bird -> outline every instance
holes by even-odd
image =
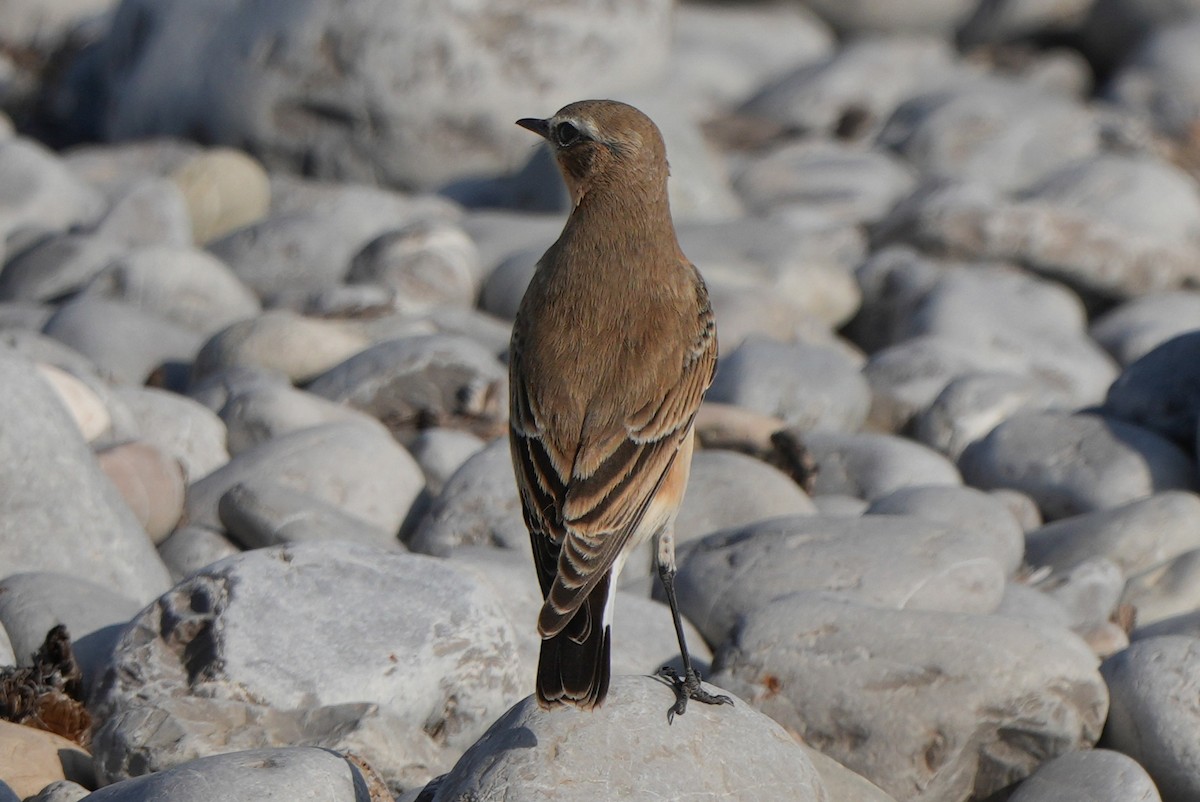
[[[708,704],[733,704],[729,697],[708,692],[690,659],[675,591],[674,522],[686,488],[693,448],[695,415],[715,372],[718,353],[716,324],[704,280],[679,246],[667,197],[668,164],[662,135],[653,121],[638,109],[614,100],[584,100],[565,106],[549,118],[522,118],[516,123],[547,141],[570,195],[571,209],[560,236],[538,261],[515,318],[509,352],[509,438],[516,481],[543,600],[536,624],[541,641],[536,681],[537,700],[542,709],[570,706],[591,711],[606,700],[611,676],[611,627],[618,577],[629,555],[652,537],[657,572],[664,587],[682,657],[682,675],[668,666],[658,672],[675,690],[676,700],[667,713],[668,723],[685,712],[689,699]]]

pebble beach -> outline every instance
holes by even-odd
[[[248,0],[8,0],[0,11],[0,802],[102,802],[303,799],[325,802],[510,802],[665,799],[812,802],[1198,802],[1200,785],[1200,2],[1139,0],[922,0],[910,3],[821,0],[503,0],[259,3]],[[689,645],[707,682],[734,706],[694,705],[668,725],[673,689],[654,674],[680,657],[649,546],[626,562],[614,611],[611,694],[598,711],[541,710],[533,696],[541,599],[509,455],[507,350],[512,319],[539,257],[556,239],[571,205],[549,151],[514,123],[589,96],[622,99],[654,118],[666,140],[678,241],[707,281],[721,343],[717,375],[696,420],[698,445],[677,526],[679,598]]]

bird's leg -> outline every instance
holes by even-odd
[[[658,573],[667,597],[680,650],[684,670],[682,676],[670,666],[663,666],[658,674],[669,680],[675,688],[676,702],[667,712],[669,725],[675,716],[685,713],[689,698],[707,704],[734,704],[728,696],[711,694],[702,687],[700,673],[692,666],[675,591],[674,580],[676,573],[673,532],[669,524],[656,537],[656,562]]]

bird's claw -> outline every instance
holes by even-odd
[[[672,666],[664,666],[659,670],[659,675],[671,683],[676,693],[676,702],[667,712],[668,723],[672,725],[674,717],[685,713],[689,699],[706,704],[714,705],[727,704],[732,705],[734,701],[728,696],[709,693],[702,686],[700,673],[689,667],[682,677]]]

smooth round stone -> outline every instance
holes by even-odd
[[[36,367],[40,375],[53,389],[70,414],[83,438],[90,443],[96,441],[111,430],[113,422],[112,416],[100,396],[91,389],[88,384],[69,373],[52,365],[39,363]]]
[[[1195,670],[1200,663],[1200,639],[1193,637],[1169,636],[1141,640],[1105,661],[1100,669],[1109,687],[1111,702],[1109,717],[1104,732],[1104,745],[1132,757],[1148,772],[1165,800],[1172,802],[1200,798],[1200,743],[1195,736],[1200,727],[1200,674]]]
[[[381,426],[354,421],[319,425],[282,435],[238,454],[229,463],[189,486],[187,502],[187,519],[190,524],[219,529],[218,506],[220,500],[234,485],[273,482],[327,503],[384,531],[397,532],[424,485],[423,476],[415,461]]]
[[[254,317],[261,309],[258,299],[233,273],[228,267],[207,252],[186,247],[155,245],[132,250],[116,258],[89,282],[84,292],[140,307],[206,337],[238,321]]]
[[[53,572],[39,571],[10,574],[0,581],[0,621],[10,640],[19,665],[28,666],[34,653],[42,646],[49,631],[59,624],[65,625],[71,638],[72,651],[82,670],[85,692],[90,693],[107,665],[121,630],[142,608],[139,602],[111,589],[81,578]]]
[[[1200,9],[1200,5],[1193,2],[1165,5],[1158,11],[1169,8],[1176,19],[1156,21],[1159,25],[1142,27],[1141,31],[1147,34],[1136,49],[1115,74],[1105,91],[1105,95],[1140,116],[1151,117],[1158,128],[1174,136],[1186,137],[1192,134],[1195,121],[1200,115],[1200,83],[1196,77],[1200,64],[1197,54],[1200,43],[1200,22],[1194,16]],[[1125,6],[1151,8],[1157,5],[1152,3],[1124,3]]]
[[[515,637],[495,594],[468,572],[442,560],[350,543],[328,541],[244,552],[203,569],[149,606],[126,628],[96,701],[96,717],[103,723],[93,739],[98,771],[106,781],[162,770],[196,756],[298,742],[355,752],[395,783],[410,785],[413,772],[428,775],[446,761],[442,750],[461,750],[473,743],[496,716],[521,695]]]
[[[224,400],[214,405],[227,430],[226,442],[230,454],[237,455],[288,433],[323,424],[356,422],[366,424],[375,423],[374,419],[358,411],[282,382],[267,381],[238,383]]]
[[[958,463],[966,483],[983,489],[1006,487],[1023,491],[1036,500],[1046,519],[1055,519],[1113,507],[1166,490],[1195,488],[1197,471],[1191,459],[1175,445],[1150,430],[1101,415],[1058,412],[1019,412],[963,451]]]
[[[925,297],[946,273],[962,266],[933,258],[906,245],[885,245],[868,256],[854,271],[862,296],[862,304],[854,319],[845,328],[846,335],[866,352],[873,353],[913,336],[911,323]]]
[[[864,515],[870,503],[859,497],[838,493],[815,496],[812,500],[818,514],[829,517],[854,518]]]
[[[696,543],[681,560],[676,588],[682,610],[714,646],[724,643],[734,634],[740,620],[774,601],[802,591],[829,591],[860,603],[896,609],[925,609],[983,613],[992,611],[1001,601],[1005,585],[1007,548],[976,529],[905,516],[867,515],[855,518],[820,516],[774,518],[711,536]]]
[[[1113,509],[1103,509],[1050,523],[1027,533],[1026,559],[1033,566],[1048,566],[1061,573],[1092,558],[1103,557],[1115,562],[1127,576],[1146,571],[1200,547],[1200,532],[1194,524],[1200,517],[1200,498],[1191,492],[1167,491],[1126,503]]]
[[[907,165],[885,152],[820,140],[786,144],[752,161],[738,173],[734,185],[751,211],[760,214],[785,214],[791,208],[827,215],[833,219],[858,224],[873,223],[883,218],[898,200],[910,193],[915,183],[915,176]]]
[[[1200,250],[1193,244],[1166,240],[1088,217],[1080,211],[1044,201],[1008,201],[994,189],[978,183],[942,181],[929,183],[903,203],[879,227],[877,239],[888,243],[906,242],[963,259],[1014,262],[1057,281],[1089,297],[1119,300],[1200,283]]]
[[[935,402],[948,386],[960,378],[991,372],[1020,376],[1026,368],[1020,356],[981,348],[944,335],[923,335],[910,338],[872,353],[862,371],[874,395],[871,413],[871,423],[875,428],[896,432],[905,430],[913,421],[929,413]]]
[[[169,588],[169,577],[140,524],[98,466],[73,419],[30,361],[0,346],[0,420],[6,421],[0,449],[0,551],[5,555],[4,572],[51,571],[81,577],[145,602]]]
[[[94,785],[95,778],[90,766],[91,756],[76,743],[53,733],[7,721],[0,721],[0,739],[4,744],[4,751],[0,759],[0,773],[4,778],[0,783],[0,801],[15,802],[33,797],[49,784],[69,779]]]
[[[1149,157],[1102,154],[1067,166],[1048,175],[1025,195],[1026,199],[1047,202],[1060,207],[1078,211],[1097,222],[1106,222],[1156,238],[1194,243],[1200,241],[1200,189],[1193,178],[1179,167]],[[1200,45],[1200,25],[1196,42]]]
[[[193,234],[186,202],[177,185],[166,179],[157,177],[146,177],[138,180],[109,200],[108,210],[90,231],[95,235],[134,247],[157,245],[183,247],[192,244]]]
[[[979,265],[967,270],[948,270],[941,275],[902,324],[899,331],[903,337],[926,335],[940,336],[1007,361],[1014,357],[1022,366],[1022,373],[1035,377],[1039,382],[1059,390],[1075,407],[1099,402],[1118,371],[1109,356],[1085,335],[1085,309],[1077,296],[1059,285],[1010,267]]]
[[[527,249],[522,249],[510,254],[500,262],[486,277],[481,290],[480,305],[483,310],[505,320],[514,319],[525,291],[545,248],[537,246]]]
[[[306,799],[315,802],[358,802],[366,792],[362,774],[352,761],[328,749],[306,746],[235,751],[185,761],[163,770],[111,784],[89,795],[89,802],[136,802],[149,799],[169,799],[173,802],[199,802],[220,798],[249,800],[279,798]]]
[[[1097,153],[1100,143],[1100,127],[1088,109],[1069,98],[1036,90],[1021,84],[997,79],[981,79],[952,90],[923,93],[901,104],[881,132],[878,141],[902,154],[922,176],[973,181],[1008,191],[1025,189],[1052,170]]]
[[[1038,622],[1042,624],[1060,627],[1065,629],[1070,627],[1070,613],[1060,601],[1032,586],[1011,580],[1006,586],[1003,598],[992,614]]]
[[[970,487],[944,485],[940,486],[908,486],[877,498],[868,505],[864,515],[909,515],[966,529],[970,528],[994,541],[1000,553],[1006,555],[1001,565],[1011,575],[1020,568],[1024,554],[1024,531],[1004,503],[988,494]]]
[[[1017,0],[1002,0],[998,2],[979,5],[958,32],[960,40],[973,46],[983,43],[1006,43],[1041,36],[1050,37],[1078,30],[1086,19],[1089,10],[1095,3],[1091,0],[1052,0],[1048,2],[1028,3]]]
[[[1050,757],[1091,746],[1099,736],[1107,708],[1107,696],[1092,653],[1083,642],[1062,628],[997,616],[860,606],[815,594],[794,594],[748,614],[733,641],[718,651],[713,679],[796,733],[808,743],[900,799],[926,802],[985,797],[1025,776]],[[1010,737],[1013,727],[1020,728],[1020,739]]]
[[[31,332],[35,332],[40,330],[53,312],[53,307],[47,303],[20,300],[6,301],[0,300],[0,331],[16,329]]]
[[[1001,488],[988,491],[989,495],[1001,501],[1010,511],[1026,533],[1042,525],[1044,521],[1035,501],[1028,495],[1016,490]]]
[[[86,227],[98,220],[104,211],[105,203],[100,193],[73,175],[56,155],[37,142],[21,137],[0,140],[0,185],[7,188],[0,202],[0,240],[22,227],[35,226],[48,231],[65,230],[78,226]]]
[[[872,501],[904,487],[926,485],[961,486],[963,481],[953,463],[934,451],[904,438],[884,434],[814,431],[806,434],[804,442],[819,467],[813,493],[817,497],[827,493],[851,495]]]
[[[857,306],[858,291],[852,278],[841,267],[811,263],[807,270],[811,293],[800,299],[768,286],[749,285],[732,280],[729,275],[739,268],[733,263],[708,263],[707,267],[712,277],[708,280],[709,298],[719,325],[719,341],[724,352],[731,352],[748,339],[767,339],[785,342],[803,342],[816,346],[830,346],[849,355],[852,361],[858,362],[862,356],[835,337],[832,320],[850,318]]]
[[[810,63],[827,58],[835,49],[834,36],[825,24],[805,6],[788,4],[756,4],[729,6],[718,4],[684,4],[676,7],[673,16],[673,41],[663,85],[673,87],[706,118],[714,113],[726,110],[754,92],[767,81],[795,68],[797,64]]]
[[[136,306],[96,296],[83,295],[61,306],[45,325],[44,333],[62,342],[92,360],[101,373],[120,383],[141,385],[158,369],[171,364],[190,364],[203,342],[202,336]]]
[[[159,544],[173,530],[183,514],[186,480],[182,466],[169,455],[151,444],[139,441],[134,441],[107,448],[97,453],[98,462],[105,475],[111,480],[153,541]]]
[[[1149,568],[1128,578],[1120,602],[1133,605],[1136,610],[1137,635],[1145,628],[1161,621],[1200,610],[1200,547],[1177,555],[1159,565]]]
[[[459,226],[445,221],[418,221],[383,234],[366,245],[351,261],[347,278],[348,283],[375,283],[393,290],[397,307],[403,310],[414,311],[443,304],[472,306],[479,293],[482,274],[478,251],[472,241]]]
[[[867,0],[849,4],[831,0],[810,0],[809,6],[838,32],[846,36],[873,34],[922,33],[951,36],[958,26],[968,18],[976,4],[968,0],[921,0],[898,8],[885,0]]]
[[[129,249],[125,244],[92,234],[77,232],[48,234],[29,247],[11,256],[0,271],[0,298],[49,301],[66,296],[81,289],[116,258]]]
[[[966,448],[987,435],[998,425],[1021,410],[1046,410],[1066,408],[1070,405],[1064,394],[1051,385],[1027,375],[1008,373],[971,373],[951,380],[926,408],[917,413],[913,421],[914,436],[920,442],[955,460],[959,459]]]
[[[634,0],[613,4],[590,1],[569,6],[472,4],[455,10],[406,2],[391,7],[290,5],[264,17],[239,4],[202,10],[189,3],[132,3],[117,10],[99,56],[108,99],[103,111],[101,139],[119,140],[167,134],[238,146],[260,155],[269,171],[305,173],[327,180],[354,181],[432,189],[458,177],[505,172],[532,147],[533,135],[512,125],[515,113],[547,115],[570,100],[628,92],[659,77],[667,60],[672,4],[663,0]],[[245,69],[245,53],[268,49],[275,42],[288,42],[287,56],[265,71]],[[175,31],[236,30],[236,37],[187,37]],[[246,98],[275,113],[247,114]],[[326,48],[332,42],[347,43],[334,54]],[[479,37],[481,30],[503,35]],[[136,49],[138,58],[120,58]],[[331,56],[340,66],[330,71]]]
[[[439,494],[451,476],[472,456],[484,448],[485,441],[473,434],[462,430],[437,427],[429,427],[418,432],[408,449],[420,466],[425,476],[428,493]]]
[[[85,787],[77,783],[66,780],[59,780],[45,786],[37,795],[30,798],[32,802],[78,802],[88,796],[91,792]]]
[[[187,139],[149,138],[134,141],[110,142],[99,144],[81,144],[71,147],[63,156],[64,162],[74,174],[98,189],[108,198],[115,198],[142,179],[153,177],[164,177],[205,150],[201,145]]]
[[[466,752],[451,772],[433,787],[432,802],[503,795],[512,802],[592,800],[600,786],[614,798],[682,797],[809,802],[828,799],[818,774],[800,746],[784,729],[739,699],[731,706],[693,703],[668,728],[664,717],[674,698],[670,687],[654,677],[614,676],[607,703],[593,711],[541,709],[533,697],[526,698],[498,719],[480,741]]]
[[[855,430],[865,421],[870,404],[870,391],[859,370],[859,365],[847,357],[846,352],[825,346],[800,343],[785,343],[753,336],[721,359],[708,398],[714,401],[745,407],[760,413],[775,416],[804,431]]]
[[[486,435],[503,431],[507,418],[507,370],[487,347],[467,337],[436,334],[428,336],[402,337],[371,346],[316,376],[308,385],[308,390],[316,395],[351,406],[381,420],[394,432],[434,425],[465,427]]]
[[[1200,292],[1184,290],[1156,293],[1132,299],[1097,317],[1089,328],[1089,335],[1112,355],[1120,365],[1127,366],[1165,342],[1195,328],[1200,320]]]
[[[892,36],[849,42],[818,64],[804,64],[770,82],[743,104],[739,111],[753,117],[764,118],[786,129],[851,138],[866,138],[880,127],[900,102],[916,93],[944,85],[956,77],[956,55],[948,43],[936,38]]]
[[[1122,753],[1106,749],[1094,749],[1065,754],[1044,763],[1030,776],[1020,783],[1007,802],[1161,802],[1161,798],[1153,781],[1143,768],[1133,759]]]
[[[1161,344],[1125,368],[1110,388],[1104,404],[1104,411],[1116,418],[1142,426],[1188,448],[1194,445],[1200,417],[1200,329],[1181,334]]]
[[[281,372],[297,383],[307,382],[369,346],[368,339],[340,322],[306,317],[282,310],[272,310],[255,317],[231,324],[208,339],[196,355],[193,370],[193,383],[219,370],[239,366],[252,366]]]
[[[281,545],[326,540],[346,541],[386,548],[398,546],[397,532],[386,530],[344,512],[332,503],[313,498],[309,493],[293,489],[268,478],[253,478],[232,487],[219,499],[218,513],[228,535],[246,550]]]
[[[356,254],[375,238],[406,223],[420,219],[452,218],[456,215],[449,203],[440,199],[412,198],[393,191],[352,184],[327,184],[276,175],[271,181],[272,207],[268,216],[209,242],[206,248],[232,268],[242,281],[265,300],[286,292],[321,290],[342,283]]]
[[[158,546],[159,555],[169,570],[173,581],[177,583],[189,575],[222,559],[241,552],[241,549],[223,534],[211,529],[195,526],[181,526]]]
[[[694,452],[686,494],[675,523],[676,543],[681,544],[724,529],[743,526],[759,520],[784,516],[810,514],[816,511],[813,502],[795,481],[781,471],[762,461],[740,453],[719,449],[700,449]]]
[[[507,436],[498,437],[468,459],[451,475],[410,538],[408,545],[412,551],[439,556],[446,556],[457,547],[467,545],[492,545],[528,553],[529,537],[522,514]]]
[[[1073,566],[1069,569],[1052,575],[1037,585],[1042,591],[1059,602],[1067,613],[1069,626],[1078,632],[1084,633],[1110,621],[1121,599],[1125,578],[1118,565],[1105,558],[1092,558]]]
[[[114,393],[129,410],[137,426],[138,438],[163,452],[179,463],[188,481],[196,481],[229,461],[229,453],[226,447],[226,426],[218,416],[199,403],[187,397],[155,388],[121,387],[114,389]]]
[[[262,219],[268,214],[270,203],[270,180],[260,163],[241,151],[228,148],[214,148],[194,156],[177,167],[169,176],[182,194],[188,212],[194,241],[203,244]]]
[[[1131,635],[1132,640],[1137,641],[1166,636],[1183,636],[1193,638],[1200,638],[1200,609],[1196,609],[1189,612],[1163,619],[1147,626],[1136,628]]]

